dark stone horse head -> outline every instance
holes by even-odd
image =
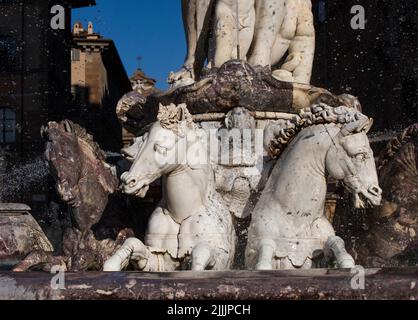
[[[118,180],[110,167],[105,161],[105,155],[94,141],[92,137],[80,126],[69,121],[65,120],[60,123],[52,122],[42,129],[42,134],[46,142],[46,148],[45,157],[49,164],[50,170],[57,184],[57,190],[62,200],[71,206],[72,218],[74,227],[83,232],[90,230],[92,226],[98,223],[101,219],[109,200],[109,195],[115,193],[118,187]]]
[[[392,266],[415,266],[418,262],[418,123],[406,129],[390,143],[379,158],[378,167],[379,179],[383,192],[383,203],[381,207],[373,211],[368,212],[367,224],[369,228],[360,238],[359,259],[360,263],[377,267]]]
[[[50,168],[51,173],[55,180],[58,193],[62,201],[69,205],[72,223],[71,227],[67,227],[61,241],[62,249],[55,253],[63,254],[58,256],[42,251],[36,250],[29,254],[20,264],[15,267],[14,271],[24,271],[34,268],[41,268],[48,271],[53,265],[66,265],[70,271],[95,270],[101,270],[103,264],[123,243],[127,238],[136,236],[134,229],[138,224],[142,229],[143,223],[137,223],[131,216],[143,216],[130,214],[123,199],[118,192],[118,186],[119,182],[110,165],[106,163],[105,155],[89,134],[81,126],[66,120],[59,123],[50,122],[47,127],[42,128],[42,135],[46,142],[46,149],[45,156]]]

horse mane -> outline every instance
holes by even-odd
[[[406,129],[390,142],[388,144],[386,148],[383,152],[378,161],[377,167],[379,172],[396,156],[402,147],[410,142],[418,139],[418,123],[413,125],[412,125]]]
[[[292,120],[288,121],[284,120],[279,120],[272,123],[274,134],[274,138],[267,143],[266,148],[270,156],[274,158],[278,158],[297,134],[306,128],[315,125],[333,123],[340,127],[357,121],[362,119],[367,120],[370,119],[357,109],[351,107],[343,106],[335,108],[324,103],[320,103],[311,106],[311,107],[299,111],[299,115]]]
[[[85,142],[90,146],[93,152],[98,159],[102,161],[106,161],[106,156],[103,150],[102,150],[97,142],[95,142],[93,136],[88,133],[87,133],[86,129],[75,123],[69,120],[64,120],[62,123],[66,131],[69,132],[74,133],[77,138],[84,141]]]
[[[157,118],[160,123],[161,127],[170,130],[179,136],[184,135],[185,126],[190,129],[195,129],[196,125],[194,122],[193,117],[187,108],[186,104],[180,104],[178,105],[172,104],[165,106],[160,104],[159,111]]]

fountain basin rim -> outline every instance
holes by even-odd
[[[387,269],[376,268],[374,269],[364,269],[366,284],[364,290],[352,288],[353,272],[348,269],[331,269],[279,271],[260,272],[256,271],[198,272],[155,273],[125,272],[110,273],[98,272],[65,273],[65,290],[45,290],[51,285],[51,273],[24,273],[0,272],[0,281],[4,284],[0,295],[0,299],[51,300],[156,300],[168,301],[181,300],[187,301],[194,300],[344,300],[409,300],[418,299],[417,268],[395,268]]]
[[[24,204],[12,203],[0,203],[0,217],[9,216],[17,216],[24,215],[28,214],[31,210],[32,209],[28,206]]]

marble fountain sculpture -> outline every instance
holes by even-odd
[[[187,55],[183,67],[177,72],[171,74],[168,81],[174,86],[191,84],[199,80],[204,62],[207,58],[209,68],[214,67],[219,68],[226,62],[233,59],[241,59],[247,61],[253,66],[272,68],[274,77],[279,80],[309,84],[311,76],[315,49],[315,36],[314,21],[312,13],[312,5],[310,0],[247,0],[243,1],[229,0],[183,0],[182,5],[187,38]],[[212,39],[208,39],[211,29],[213,34]],[[279,63],[284,60],[283,64]]]
[[[309,115],[312,125],[302,129],[280,155],[284,143],[288,138],[288,131],[295,132],[295,126],[291,124],[270,124],[266,131],[271,130],[278,135],[278,144],[273,140],[267,148],[279,157],[262,194],[252,214],[252,220],[249,230],[248,244],[246,252],[246,266],[251,269],[264,270],[279,269],[308,268],[329,265],[328,258],[335,259],[339,268],[353,268],[355,264],[354,260],[344,248],[344,241],[335,235],[334,229],[325,215],[325,205],[327,186],[327,176],[342,182],[352,194],[354,207],[361,209],[369,206],[379,206],[382,199],[382,191],[379,187],[374,157],[367,136],[373,122],[358,111],[342,107],[334,109],[325,105],[313,106],[313,114]],[[325,118],[330,122],[324,123]]]
[[[122,165],[109,165],[94,143],[85,143],[85,135],[74,135],[75,127],[72,123],[50,124],[48,129],[50,161],[55,169],[59,192],[63,200],[70,203],[76,224],[64,235],[64,255],[59,257],[36,251],[14,269],[21,272],[39,264],[51,266],[55,261],[62,261],[71,270],[85,270],[89,269],[111,271],[131,270],[152,271],[253,269],[261,270],[330,267],[353,267],[355,262],[325,216],[327,182],[329,177],[342,182],[352,195],[354,207],[379,206],[382,195],[367,134],[373,121],[362,113],[359,101],[351,95],[335,95],[324,89],[310,85],[315,47],[315,34],[310,0],[182,0],[188,46],[187,57],[182,69],[169,75],[170,90],[145,96],[136,90],[127,94],[118,103],[117,114],[124,128],[137,137],[131,147],[122,150],[125,159]],[[161,177],[162,198],[148,219],[143,210],[137,210],[134,215],[143,217],[144,233],[135,231],[135,224],[119,223],[112,228],[113,234],[104,231],[98,238],[96,225],[105,215],[106,199],[117,197],[145,198]],[[61,144],[61,138],[71,139],[74,151],[87,160],[85,167],[67,173],[68,167],[54,154],[64,154],[71,160],[71,143]],[[115,205],[113,216],[122,219],[125,206]],[[97,207],[90,209],[96,193],[102,199]]]
[[[134,93],[126,95],[119,103],[117,110],[121,122],[139,137],[131,148],[129,157],[134,161],[130,171],[122,176],[122,188],[127,193],[144,197],[151,182],[163,175],[163,201],[151,217],[144,243],[134,238],[128,240],[105,265],[105,270],[122,270],[134,261],[140,270],[160,270],[163,261],[164,270],[170,270],[187,260],[189,270],[230,269],[234,253],[243,256],[245,250],[245,267],[251,269],[284,269],[328,266],[335,261],[338,267],[354,267],[355,262],[345,249],[343,240],[335,235],[335,231],[325,215],[325,208],[328,176],[342,181],[352,193],[355,207],[375,206],[380,204],[382,191],[379,187],[374,159],[367,137],[373,121],[361,113],[361,106],[356,98],[348,95],[336,96],[326,90],[309,85],[315,48],[315,36],[311,0],[284,0],[208,1],[186,0],[182,2],[188,51],[185,63],[179,71],[170,74],[168,81],[173,87],[166,92],[145,97]],[[202,172],[183,160],[182,165],[158,166],[153,157],[173,157],[173,151],[196,146],[207,160]],[[241,246],[236,246],[233,228],[237,219],[251,219],[247,243],[240,238]],[[214,158],[211,150],[213,134],[221,145],[227,144],[231,149],[220,150]],[[207,194],[216,195],[217,215],[209,210]],[[174,128],[175,137],[162,139],[159,131],[168,131],[166,122]],[[249,140],[251,147],[245,151],[239,148]],[[191,132],[191,142],[181,142],[187,135]],[[236,157],[235,149],[248,154]],[[202,174],[207,178],[202,186]],[[239,234],[248,230],[234,230]],[[206,220],[202,230],[201,219]],[[169,182],[176,181],[177,187]]]
[[[325,200],[327,188],[327,174],[338,180],[342,180],[353,195],[354,207],[361,208],[380,205],[382,191],[379,187],[373,153],[370,147],[367,136],[373,121],[357,110],[345,107],[333,108],[321,103],[298,115],[293,122],[280,120],[269,122],[265,129],[266,149],[279,158],[252,214],[246,253],[246,268],[260,270],[306,268],[328,266],[335,261],[338,267],[351,268],[355,266],[354,260],[345,249],[343,240],[335,235],[335,231],[325,215]],[[104,266],[104,271],[121,271],[133,261],[139,270],[158,271],[170,271],[178,269],[182,262],[192,270],[224,270],[230,268],[235,248],[232,218],[224,199],[215,189],[216,174],[213,170],[208,149],[207,135],[194,122],[185,105],[160,106],[158,120],[138,143],[132,156],[135,160],[129,172],[121,176],[124,193],[145,197],[151,183],[163,175],[163,200],[154,212],[149,222],[145,244],[134,238],[129,239]]]
[[[229,269],[233,260],[235,245],[235,236],[231,215],[219,193],[215,189],[214,173],[207,159],[207,145],[203,142],[201,129],[197,127],[185,105],[161,106],[158,116],[158,121],[154,123],[139,146],[132,166],[129,172],[123,174],[121,178],[125,193],[145,197],[151,183],[163,176],[163,199],[151,216],[146,234],[146,245],[136,238],[128,239],[125,243],[104,266],[104,271],[121,271],[133,261],[139,270],[154,271],[174,271],[180,268],[200,271],[208,269],[219,270]],[[190,153],[197,156],[191,158]]]

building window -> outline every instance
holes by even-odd
[[[17,65],[17,41],[15,37],[7,36],[0,36],[0,71],[10,71],[15,69]]]
[[[16,142],[16,116],[15,112],[11,109],[7,108],[0,108],[0,143],[3,144],[11,144]]]
[[[71,51],[71,60],[74,61],[80,61],[80,50],[78,49],[74,49],[74,47]]]

